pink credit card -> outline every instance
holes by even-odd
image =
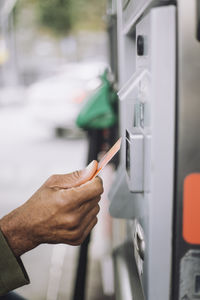
[[[99,162],[98,164],[98,168],[96,172],[93,177],[94,178],[99,174],[108,163],[115,155],[120,149],[121,145],[121,139],[123,138],[119,138],[118,140],[112,147],[103,157]]]

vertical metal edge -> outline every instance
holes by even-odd
[[[175,25],[176,15],[176,6],[167,6],[153,9],[151,13],[152,17],[152,34],[151,39],[152,47],[151,51],[152,55],[152,64],[151,68],[152,74],[152,100],[153,104],[152,117],[152,164],[151,197],[152,205],[150,205],[149,241],[148,284],[148,300],[153,300],[157,299],[168,300],[170,296],[172,245],[173,204],[174,174],[174,139],[175,117],[175,89],[176,67],[175,69],[176,57],[175,53],[176,45]]]
[[[171,296],[171,300],[180,299],[180,283],[181,261],[188,251],[193,250],[200,250],[200,245],[192,245],[188,244],[184,241],[182,236],[183,212],[183,186],[184,178],[189,174],[195,172],[200,172],[200,140],[199,136],[200,120],[199,114],[200,110],[200,103],[199,99],[200,91],[200,85],[199,81],[200,75],[200,45],[196,37],[196,0],[178,0],[178,20],[177,24],[178,40],[178,62],[177,83],[178,87],[177,96],[177,111],[176,134],[176,155],[175,178],[174,205],[174,220],[173,253],[172,291]]]

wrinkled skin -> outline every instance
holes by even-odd
[[[93,161],[86,169],[68,174],[64,175],[54,175],[49,178],[26,203],[14,210],[0,220],[0,228],[8,242],[16,257],[17,257],[43,243],[51,243],[49,244],[63,243],[73,245],[80,245],[95,225],[97,222],[97,215],[99,211],[99,204],[100,196],[103,192],[103,188],[101,178],[97,178],[90,180],[95,173],[97,166],[97,162]]]

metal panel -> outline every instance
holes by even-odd
[[[150,7],[167,4],[174,2],[175,1],[167,0],[122,0],[123,2],[123,30],[125,34],[129,33],[137,20],[141,17],[141,15],[145,13],[147,9],[151,8]]]
[[[123,218],[136,218],[138,222],[144,230],[145,238],[146,250],[141,280],[145,295],[147,300],[169,300],[170,290],[172,239],[173,184],[174,166],[174,139],[175,117],[175,95],[176,73],[176,8],[173,6],[154,8],[143,18],[139,21],[134,29],[137,36],[144,36],[149,50],[145,51],[143,56],[137,56],[136,45],[133,40],[134,53],[137,62],[135,67],[137,68],[121,90],[119,95],[121,100],[121,126],[123,133],[123,141],[125,141],[125,132],[126,128],[132,133],[144,135],[144,165],[148,165],[150,177],[146,175],[149,173],[145,171],[144,185],[148,187],[144,189],[144,193],[131,193],[125,180],[124,174],[125,164],[125,143],[123,143],[123,157],[121,161],[122,169],[120,169],[113,187],[114,190],[110,197],[112,201],[110,208],[111,213],[114,217]],[[142,121],[144,116],[139,119],[139,126],[134,122],[134,104],[139,103],[148,103],[149,105],[145,116],[150,115],[146,123]],[[120,54],[126,55],[125,46]],[[121,66],[126,73],[126,64]],[[121,61],[125,61],[122,57]]]
[[[135,261],[133,244],[127,241],[126,243],[119,247],[114,251],[114,269],[115,273],[116,293],[116,300],[145,300],[144,296],[143,291],[141,286],[140,277],[138,273],[137,266]]]
[[[200,77],[200,44],[196,35],[198,23],[197,6],[198,0],[180,0],[178,3],[178,98],[177,111],[176,164],[176,179],[175,177],[176,187],[175,191],[174,238],[173,272],[172,283],[173,288],[172,295],[172,299],[200,299],[197,295],[191,295],[190,288],[190,284],[186,290],[185,286],[181,284],[179,292],[179,283],[183,277],[183,271],[184,262],[188,255],[188,251],[194,250],[200,253],[200,245],[189,244],[184,241],[182,237],[183,190],[183,185],[185,177],[190,173],[200,173],[200,140],[199,136],[200,120],[199,114],[200,112],[200,85],[199,81]],[[193,287],[195,287],[195,277],[192,277],[191,272],[188,272],[188,279]],[[194,270],[200,274],[200,264],[199,262]],[[200,229],[196,228],[199,233]],[[181,278],[179,277],[181,272]]]
[[[153,300],[157,299],[168,300],[170,293],[171,266],[172,244],[172,224],[173,202],[173,197],[174,157],[174,140],[175,118],[175,98],[176,76],[176,8],[172,6],[153,9],[151,15],[151,54],[152,58],[151,65],[152,95],[151,93],[152,105],[152,145],[151,149],[152,153],[151,170],[152,174],[151,179],[151,195],[149,209],[149,216],[150,220],[149,229],[149,247],[148,296],[148,300]]]

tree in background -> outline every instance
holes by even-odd
[[[45,27],[46,27],[56,32],[61,34],[66,33],[71,29],[72,25],[71,15],[71,11],[72,1],[70,0],[37,0],[37,12],[40,23]]]
[[[20,13],[21,9],[25,7],[30,6],[32,11],[34,11],[37,20],[40,25],[44,28],[49,29],[52,33],[61,35],[65,35],[71,30],[78,30],[82,29],[91,30],[100,30],[104,29],[104,23],[101,17],[105,14],[106,8],[106,0],[18,0],[16,10],[17,16],[18,14],[20,19]]]

